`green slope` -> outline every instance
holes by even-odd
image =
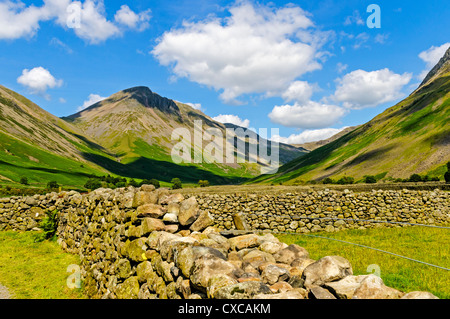
[[[432,177],[436,176],[442,179],[445,172],[445,163],[450,160],[450,63],[446,62],[438,72],[434,70],[434,75],[407,98],[396,105],[388,109],[370,121],[338,139],[313,151],[306,155],[280,167],[279,171],[275,175],[260,176],[250,181],[258,183],[281,183],[292,184],[305,182],[313,180],[321,180],[327,177],[335,179],[345,176],[350,176],[360,181],[365,175],[375,175],[386,179],[393,178],[408,178],[412,173],[428,174]]]
[[[183,182],[196,183],[200,180],[207,180],[212,184],[227,184],[241,182],[258,175],[261,171],[260,164],[244,163],[208,163],[204,160],[200,163],[188,163],[174,164],[171,155],[171,150],[178,141],[172,141],[171,136],[173,131],[180,128],[187,129],[194,139],[194,121],[202,121],[204,133],[208,128],[218,129],[225,139],[227,126],[212,119],[201,112],[187,105],[160,96],[146,87],[134,87],[117,93],[102,101],[80,112],[63,119],[80,130],[99,144],[115,153],[118,159],[127,169],[127,174],[137,178],[156,178],[162,181],[170,182],[172,178],[179,177]],[[305,150],[283,144],[280,153],[284,163],[303,154]],[[91,160],[116,174],[124,174],[123,167],[115,167],[106,166],[104,162],[91,157]],[[203,141],[204,148],[211,141]],[[192,148],[193,153],[201,150]]]
[[[61,185],[76,188],[82,186],[91,174],[101,175],[105,174],[105,172],[88,164],[63,157],[40,148],[21,141],[10,136],[0,132],[0,184],[17,184],[22,177],[27,177],[29,185],[33,187],[45,187],[49,181],[56,181]]]

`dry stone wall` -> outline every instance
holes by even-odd
[[[232,216],[236,213],[244,213],[249,229],[258,230],[270,230],[275,231],[305,233],[323,231],[332,232],[344,229],[358,228],[362,229],[374,227],[390,227],[399,226],[403,223],[411,224],[444,225],[450,223],[450,197],[448,192],[437,189],[433,191],[413,191],[404,189],[400,191],[396,190],[381,190],[369,192],[362,192],[325,190],[296,193],[264,194],[196,194],[201,209],[211,213],[217,226],[222,229],[233,229],[234,225]],[[383,220],[392,223],[382,223]]]
[[[428,292],[402,292],[386,286],[380,278],[373,275],[354,276],[351,264],[341,256],[326,256],[318,260],[312,260],[304,248],[283,243],[269,232],[271,227],[275,230],[314,231],[332,226],[335,231],[344,225],[323,224],[296,218],[300,216],[349,216],[378,218],[383,210],[383,218],[392,218],[433,224],[448,223],[448,194],[440,191],[415,193],[411,192],[357,194],[328,192],[270,195],[184,195],[164,189],[155,190],[152,185],[144,185],[140,188],[100,189],[88,194],[80,194],[74,191],[31,196],[0,199],[0,230],[37,230],[46,213],[57,210],[59,214],[57,234],[59,243],[64,250],[80,256],[81,277],[86,294],[91,298],[147,298],[192,299],[205,298],[234,299],[313,298],[317,299],[386,298],[437,298]],[[265,229],[257,233],[233,230],[233,214],[237,212],[247,213],[247,224],[254,229]],[[378,204],[381,210],[373,211]],[[350,223],[346,227],[357,227]],[[281,217],[287,214],[293,218]]]

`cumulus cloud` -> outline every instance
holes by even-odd
[[[245,94],[283,92],[301,75],[322,68],[317,59],[323,56],[318,47],[324,41],[319,41],[318,37],[329,36],[325,33],[315,33],[313,23],[302,9],[293,5],[280,8],[253,5],[247,2],[241,1],[229,9],[230,16],[223,18],[212,16],[203,21],[183,23],[182,27],[165,32],[151,52],[162,65],[170,67],[176,78],[187,78],[191,81],[211,87],[221,92],[220,98],[227,103],[239,103],[238,97]],[[314,36],[305,36],[314,32]]]
[[[270,120],[274,123],[289,127],[309,129],[321,128],[328,127],[336,123],[347,112],[342,108],[335,105],[330,105],[312,101],[308,101],[303,104],[296,103],[293,105],[289,105],[275,106],[269,115]]]
[[[446,51],[450,46],[450,42],[448,42],[436,47],[434,46],[433,46],[426,50],[421,52],[418,57],[423,60],[426,64],[426,69],[422,71],[418,77],[421,80],[423,80],[431,69],[435,66],[444,55]]]
[[[142,31],[148,28],[149,26],[150,14],[150,10],[145,11],[138,14],[133,11],[126,5],[122,5],[119,11],[115,15],[115,21],[130,28],[135,29]]]
[[[282,137],[278,135],[272,137],[272,140],[282,143],[289,144],[301,144],[310,142],[314,142],[322,140],[327,139],[337,134],[348,127],[344,127],[339,129],[332,128],[328,128],[313,130],[306,130],[298,134],[293,134],[288,137]]]
[[[22,71],[22,75],[17,78],[17,82],[28,88],[32,94],[39,94],[44,95],[47,99],[49,97],[46,93],[47,89],[59,87],[63,85],[63,80],[59,80],[54,77],[48,70],[42,67],[36,67],[32,69],[25,69]]]
[[[82,106],[78,107],[77,111],[79,112],[98,102],[99,102],[107,98],[108,97],[103,97],[97,94],[90,94],[87,100],[85,100]]]
[[[39,28],[39,23],[44,17],[43,13],[41,9],[32,5],[26,7],[23,3],[19,2],[6,1],[4,2],[0,2],[0,39],[15,39],[23,37],[31,38],[36,34]]]
[[[282,96],[285,101],[286,102],[295,101],[300,102],[304,102],[308,101],[311,97],[313,93],[314,89],[313,88],[308,82],[304,81],[295,81],[290,84],[290,85],[287,89],[287,90],[282,93]]]
[[[237,125],[248,129],[250,122],[248,119],[243,120],[237,116],[236,115],[228,114],[221,114],[213,118],[213,120],[223,123],[229,123]]]
[[[335,101],[342,102],[344,107],[354,109],[361,109],[367,107],[371,107],[396,100],[405,96],[401,91],[404,86],[411,80],[411,73],[397,74],[386,68],[379,70],[370,72],[362,70],[355,70],[336,80],[337,84],[337,89],[332,97]]]
[[[128,6],[124,5],[117,11],[115,23],[107,19],[103,0],[85,0],[84,2],[68,0],[44,0],[44,4],[39,7],[32,5],[27,6],[21,2],[15,2],[8,0],[0,3],[0,39],[9,39],[30,38],[36,35],[40,26],[40,22],[52,20],[58,25],[68,30],[73,30],[77,36],[92,44],[96,44],[123,33],[123,27],[126,26],[130,29],[141,31],[147,27],[150,17],[147,11],[136,13],[131,10]]]

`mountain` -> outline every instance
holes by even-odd
[[[239,154],[236,140],[230,145],[226,138],[226,128],[239,128],[228,124],[223,124],[215,121],[206,115],[190,106],[161,96],[153,92],[147,87],[140,86],[121,91],[75,114],[62,119],[76,127],[103,147],[116,154],[116,160],[127,167],[127,174],[137,178],[155,178],[165,181],[169,181],[175,177],[180,177],[183,181],[196,182],[201,179],[206,179],[214,183],[230,183],[242,181],[260,174],[261,168],[268,165],[258,157],[255,163],[238,163],[236,159],[231,163],[218,163],[212,162],[212,157],[204,154],[205,159],[195,164],[195,158],[212,140],[205,140],[196,148],[192,148],[191,163],[183,163],[175,164],[172,159],[171,152],[178,141],[171,138],[173,130],[184,130],[192,143],[186,142],[185,144],[193,144],[195,124],[201,122],[203,132],[213,129],[217,130],[222,136],[216,143],[233,150],[234,158],[239,155],[249,158],[250,152],[246,149],[243,153]],[[284,144],[280,146],[281,163],[285,163],[305,153],[303,149]],[[95,164],[102,165],[102,159],[90,158]],[[111,167],[107,169],[117,174],[124,174]],[[248,143],[249,137],[244,137]]]
[[[334,141],[316,149],[308,154],[280,167],[277,174],[255,178],[251,182],[268,183],[277,183],[281,182],[290,184],[314,180],[318,181],[328,177],[335,179],[345,176],[350,176],[358,180],[362,179],[365,175],[374,175],[380,178],[388,179],[393,178],[406,178],[415,173],[442,177],[446,170],[445,163],[450,160],[450,47],[436,66],[431,70],[422,83],[412,94],[397,104],[387,109],[367,123],[357,128]]]
[[[308,151],[312,151],[320,147],[330,143],[336,140],[342,136],[345,135],[350,132],[357,128],[359,126],[351,126],[353,127],[348,127],[344,129],[340,132],[326,139],[313,142],[309,142],[301,144],[293,144],[293,146],[298,147],[300,147]]]
[[[88,158],[87,154],[93,154],[107,158],[111,158],[110,154],[102,147],[94,142],[70,124],[47,112],[29,100],[4,86],[0,86],[0,180],[7,182],[17,182],[23,177],[27,177],[30,184],[44,185],[51,179],[67,185],[79,185],[92,174],[104,174],[106,170],[92,163]]]

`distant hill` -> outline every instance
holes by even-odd
[[[48,181],[55,180],[66,185],[82,185],[91,174],[107,174],[106,170],[100,166],[93,164],[89,159],[90,154],[108,159],[112,158],[111,154],[102,147],[86,136],[75,127],[42,109],[34,103],[17,93],[0,85],[0,181],[7,182],[18,182],[23,177],[27,177],[30,184],[38,186],[46,185]]]
[[[353,127],[348,127],[343,130],[340,132],[334,135],[329,138],[322,140],[300,144],[293,144],[293,146],[303,148],[308,151],[312,151],[320,147],[330,143],[334,141],[344,135],[345,135],[350,132],[357,128],[359,126],[351,126]]]
[[[171,140],[172,132],[176,129],[183,128],[188,130],[193,138],[195,121],[201,121],[204,131],[211,128],[219,130],[224,138],[220,143],[224,145],[230,144],[225,140],[227,128],[239,128],[230,124],[223,124],[215,121],[206,115],[188,105],[174,101],[156,94],[146,87],[134,87],[114,94],[108,98],[93,105],[82,111],[63,119],[76,127],[103,147],[115,153],[119,162],[127,166],[130,174],[147,178],[155,178],[169,182],[174,177],[178,177],[185,181],[196,182],[201,179],[206,179],[215,183],[236,183],[260,174],[260,168],[266,164],[258,158],[256,163],[237,163],[237,159],[232,163],[208,163],[204,160],[200,163],[183,163],[179,165],[172,163],[171,150],[177,142]],[[280,148],[280,163],[286,163],[306,153],[304,149],[282,144]],[[193,149],[192,159],[201,150]],[[238,156],[236,145],[230,145],[235,151],[235,156]],[[91,160],[99,165],[103,164],[92,157]],[[247,149],[245,154],[239,154],[248,158],[249,153]],[[210,141],[204,141],[202,147],[206,146]],[[118,174],[122,173],[113,171]]]
[[[430,72],[419,87],[409,96],[399,103],[383,112],[367,123],[358,127],[350,132],[331,142],[314,150],[306,155],[280,167],[278,174],[261,176],[251,181],[259,183],[277,183],[282,182],[288,184],[313,180],[319,181],[327,177],[336,179],[345,176],[351,176],[357,180],[362,178],[366,175],[375,175],[379,178],[408,178],[412,173],[425,174],[442,178],[446,170],[445,164],[450,158],[450,47],[439,62]]]

